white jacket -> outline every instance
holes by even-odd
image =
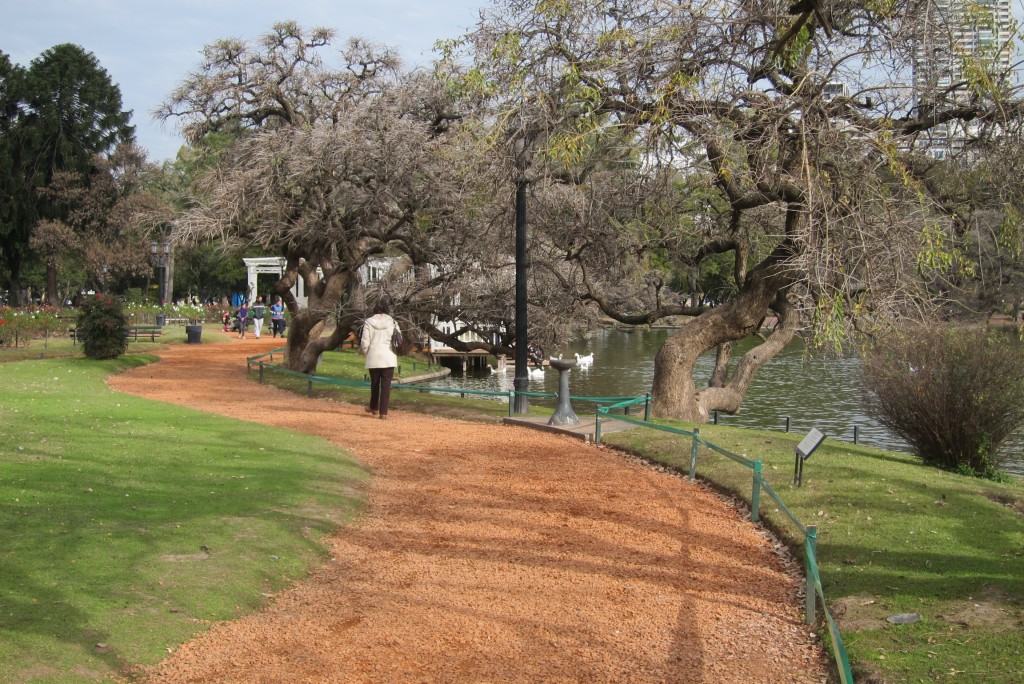
[[[399,329],[397,324],[393,318],[386,314],[376,314],[365,321],[361,335],[360,345],[361,351],[366,357],[365,368],[382,368],[397,367],[398,361],[396,354],[391,350],[391,341],[393,332]]]

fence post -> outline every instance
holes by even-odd
[[[508,394],[509,402],[509,406],[508,417],[512,417],[514,414],[514,391],[509,389]]]
[[[645,396],[645,401],[644,422],[650,422],[650,411],[651,397],[651,393],[647,392]]]
[[[691,480],[695,479],[696,468],[699,445],[699,428],[694,428],[692,435],[691,455],[690,462],[689,477]]]
[[[811,568],[811,561],[813,557],[816,561],[816,545],[817,533],[816,526],[812,525],[808,525],[805,541],[805,574],[807,579],[805,613],[805,620],[806,624],[813,624],[815,620],[816,610],[815,578],[817,575],[817,568]]]
[[[264,383],[264,362],[261,361],[259,364],[259,383],[262,384]]]
[[[753,478],[753,484],[751,510],[752,522],[759,522],[760,488],[760,484],[762,473],[762,462],[755,459],[753,469],[754,473]]]
[[[596,412],[594,440],[595,444],[599,445],[601,440],[601,410],[599,407]]]
[[[859,444],[858,435],[858,426],[854,424],[853,431],[853,442],[855,445]]]
[[[313,381],[312,376],[307,376],[307,397],[312,397],[312,393]]]
[[[786,416],[785,421],[785,432],[788,433],[790,432],[791,422],[791,418],[790,416]]]

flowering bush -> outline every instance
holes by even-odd
[[[62,332],[66,333],[67,323],[61,316],[59,311],[47,306],[19,308],[0,307],[0,346],[26,346],[33,340],[51,336]]]
[[[191,323],[202,323],[209,315],[216,319],[218,307],[206,307],[202,305],[184,304],[168,304],[164,306],[130,302],[124,307],[125,315],[132,324],[143,323],[151,324],[156,322],[158,315],[163,315],[169,318],[181,318],[186,319]]]
[[[110,295],[97,295],[85,299],[80,307],[78,321],[78,329],[82,339],[84,352],[88,358],[107,359],[116,358],[124,354],[127,349],[127,321],[120,300]]]

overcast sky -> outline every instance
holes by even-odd
[[[74,43],[93,53],[121,90],[124,107],[132,111],[138,140],[155,162],[174,158],[182,142],[176,131],[152,120],[151,113],[199,62],[202,48],[217,39],[233,37],[251,40],[270,30],[275,22],[294,19],[306,28],[323,26],[337,30],[339,38],[358,36],[397,47],[408,66],[428,63],[435,40],[460,36],[475,25],[480,10],[489,0],[232,0],[0,0],[0,51],[6,52],[14,63],[26,67],[46,49],[62,43]],[[1023,0],[1012,0],[1013,15],[1020,19]]]
[[[14,63],[26,67],[45,50],[61,43],[74,43],[93,53],[120,89],[125,109],[132,110],[137,139],[155,162],[174,158],[183,141],[174,130],[152,120],[151,113],[200,61],[202,47],[218,39],[233,37],[251,40],[270,30],[275,22],[294,19],[305,28],[322,26],[335,29],[341,39],[358,36],[397,47],[408,66],[429,62],[435,40],[460,36],[476,23],[479,7],[486,5],[488,0],[360,0],[293,0],[289,2],[261,0],[1,0],[0,50],[8,54]]]

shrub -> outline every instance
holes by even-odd
[[[109,295],[97,295],[85,299],[81,306],[78,318],[78,329],[83,341],[83,350],[87,357],[98,359],[112,359],[124,354],[127,349],[127,322],[120,301],[116,298]]]
[[[1004,334],[990,333],[983,329],[955,329],[939,327],[915,327],[878,341],[867,353],[863,365],[866,412],[908,442],[915,454],[927,463],[963,473],[986,477],[996,476],[1000,463],[999,448],[1007,437],[1024,422],[1024,346]]]
[[[0,346],[7,346],[14,343],[16,329],[11,316],[10,309],[4,307],[0,309]]]
[[[137,287],[126,289],[125,301],[131,304],[141,304],[145,302],[143,290]]]
[[[63,328],[66,332],[67,323],[62,320],[59,311],[47,306],[32,306],[23,308],[13,309],[6,307],[0,307],[0,346],[27,346],[34,340],[52,336]]]

